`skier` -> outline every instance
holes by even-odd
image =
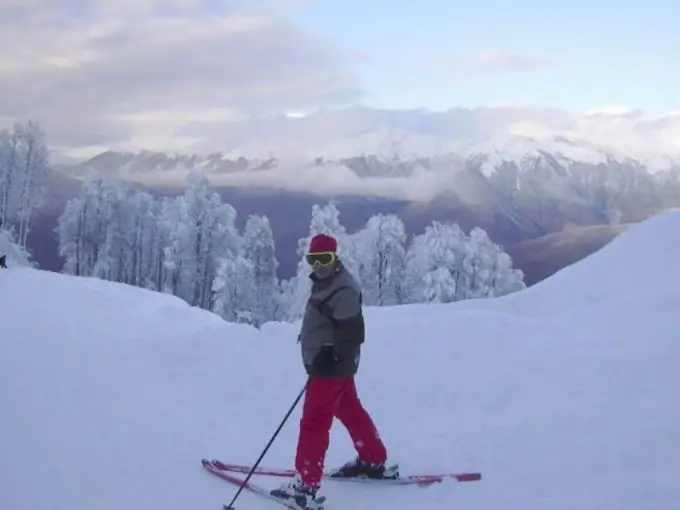
[[[6,261],[6,255],[2,255],[1,257],[0,255],[0,268],[7,268]]]
[[[320,485],[333,417],[337,418],[347,429],[357,451],[358,457],[332,473],[332,477],[354,477],[361,476],[376,478],[399,476],[397,472],[387,472],[385,465],[387,457],[386,449],[370,416],[358,398],[354,377],[357,372],[360,358],[360,346],[364,341],[364,320],[362,311],[361,292],[355,279],[337,257],[337,240],[322,233],[311,240],[306,260],[313,269],[310,275],[312,286],[298,338],[301,345],[303,363],[309,377],[309,384],[305,393],[295,461],[296,475],[294,480],[270,492],[276,497],[293,500],[303,509],[312,510],[322,508],[317,495]]]

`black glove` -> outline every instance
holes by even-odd
[[[323,372],[327,372],[332,371],[334,367],[338,360],[335,354],[334,347],[332,346],[326,346],[318,353],[313,362],[313,367],[317,370]]]

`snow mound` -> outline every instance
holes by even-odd
[[[680,412],[677,407],[680,354],[678,338],[680,213],[668,213],[634,227],[604,249],[536,286],[506,298],[450,304],[367,309],[367,340],[357,386],[380,429],[393,460],[401,462],[404,473],[481,470],[482,481],[427,488],[355,486],[326,482],[327,510],[487,509],[578,510],[673,508],[680,499]],[[0,408],[3,412],[0,440],[0,508],[11,510],[46,508],[77,510],[157,510],[216,509],[229,502],[236,489],[202,470],[199,460],[204,456],[248,464],[256,459],[304,383],[296,340],[297,324],[268,323],[260,330],[226,323],[210,313],[190,307],[173,297],[100,280],[59,275],[32,269],[0,270],[3,303],[0,309]],[[293,461],[300,410],[299,406],[263,461],[264,465],[290,467]],[[342,427],[334,426],[327,463],[333,466],[354,456],[350,441]],[[245,492],[236,504],[238,510],[274,510],[276,505]],[[279,480],[256,476],[255,482],[272,488]]]
[[[459,308],[476,309],[492,309],[529,317],[543,317],[574,314],[578,310],[588,311],[596,304],[627,301],[638,302],[647,296],[651,298],[658,294],[660,288],[680,288],[680,272],[676,263],[680,258],[680,210],[673,209],[653,217],[623,232],[602,248],[589,256],[559,271],[551,277],[535,284],[522,292],[503,296],[492,300],[468,301],[456,304]]]

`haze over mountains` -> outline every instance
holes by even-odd
[[[445,112],[377,110],[357,107],[340,110],[323,110],[304,116],[273,116],[224,125],[218,140],[201,137],[216,130],[202,130],[200,125],[189,126],[179,135],[202,140],[199,144],[224,147],[223,151],[210,154],[106,151],[80,163],[54,165],[60,173],[80,180],[93,171],[132,181],[161,194],[177,194],[191,171],[205,172],[224,198],[235,206],[243,222],[251,211],[269,214],[282,256],[282,271],[287,274],[295,264],[294,243],[307,229],[311,204],[337,197],[346,227],[354,231],[376,212],[399,213],[410,232],[419,231],[433,219],[458,221],[465,230],[479,225],[508,250],[526,272],[529,284],[601,247],[626,227],[665,209],[680,206],[680,125],[680,113],[652,119],[637,111],[614,109],[577,115],[556,109],[502,108],[456,109]],[[548,235],[541,244],[533,241]]]
[[[641,111],[613,109],[578,115],[561,110],[544,108],[500,108],[452,109],[442,113],[419,110],[379,110],[360,107],[332,110],[320,110],[305,116],[278,115],[220,124],[189,124],[177,133],[177,150],[163,151],[107,151],[74,168],[61,167],[69,173],[79,175],[94,168],[142,182],[165,185],[180,184],[189,170],[199,169],[208,173],[216,184],[267,185],[303,191],[369,194],[426,201],[444,190],[458,189],[466,172],[474,170],[491,179],[506,165],[518,164],[520,171],[530,170],[543,155],[548,164],[568,167],[578,174],[580,165],[626,165],[641,166],[652,174],[680,168],[680,112],[651,119]]]

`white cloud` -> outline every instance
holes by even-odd
[[[392,153],[429,155],[454,150],[509,150],[514,143],[521,149],[522,141],[517,138],[534,139],[539,143],[551,144],[556,139],[567,139],[586,147],[610,150],[635,157],[647,157],[651,155],[680,155],[680,116],[670,114],[654,116],[640,110],[626,109],[581,112],[542,107],[504,106],[505,107],[458,108],[443,112],[432,112],[425,110],[379,110],[357,107],[341,110],[322,110],[302,116],[280,116],[227,123],[198,122],[188,123],[179,135],[202,141],[197,147],[204,151],[217,147],[234,156],[240,155],[265,157],[271,153],[298,153],[310,156],[343,157],[361,154]]]
[[[179,140],[175,132],[189,122],[219,122],[288,109],[304,109],[356,100],[360,95],[357,78],[352,69],[352,58],[317,37],[264,14],[243,9],[247,2],[198,0],[50,0],[0,0],[0,109],[6,122],[30,118],[40,121],[54,145],[78,147],[104,145],[114,148],[136,141],[150,149],[169,149],[173,146],[194,143],[193,138]]]
[[[635,153],[680,153],[680,118],[677,114],[654,117],[638,110],[615,106],[579,113],[550,108],[513,106],[453,110],[439,114],[422,110],[401,112],[352,108],[342,111],[313,111],[326,106],[356,102],[362,95],[354,65],[361,54],[342,52],[314,34],[304,32],[273,15],[304,7],[310,0],[0,0],[0,128],[28,118],[40,121],[58,155],[88,155],[106,149],[202,152],[222,150],[240,155],[268,155],[270,151],[297,152],[326,156],[394,150],[431,152],[456,145],[504,140],[516,136],[549,140],[558,136]],[[542,71],[556,64],[541,54],[489,52],[456,55],[437,60],[438,68],[463,76]]]

